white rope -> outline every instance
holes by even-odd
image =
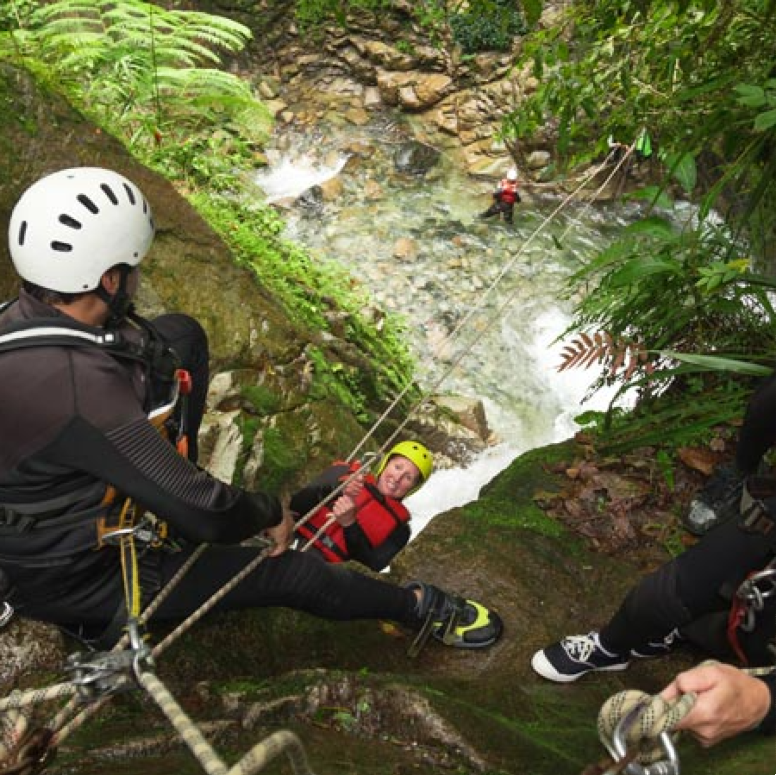
[[[603,170],[610,167],[608,156],[601,164],[587,171],[576,188],[562,200],[560,204],[538,225],[509,262],[505,264],[483,294],[479,295],[479,300],[459,322],[448,337],[448,342],[454,344],[473,317],[481,311],[490,296],[496,289],[506,274],[510,272],[527,248],[576,197],[587,184]],[[378,454],[382,453],[390,445],[429,396],[433,394],[484,335],[499,319],[505,307],[513,301],[517,291],[510,294],[490,317],[469,345],[461,350],[438,379],[411,408],[403,421],[379,449]],[[361,448],[416,383],[410,380],[366,433],[351,453],[348,460],[353,459]],[[591,206],[600,192],[609,184],[632,154],[632,145],[619,161],[615,164],[583,210]],[[562,233],[562,237],[567,234],[572,224]]]

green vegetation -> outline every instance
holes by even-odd
[[[462,48],[465,55],[489,50],[502,51],[510,51],[513,47],[515,36],[526,34],[528,28],[522,15],[511,0],[495,0],[486,13],[480,8],[469,5],[458,10],[450,19],[454,39]]]
[[[513,148],[551,125],[562,170],[605,156],[608,136],[630,143],[646,128],[656,152],[645,164],[665,173],[664,180],[635,194],[649,204],[649,213],[617,242],[569,280],[569,297],[586,291],[566,336],[577,337],[568,355],[568,366],[594,366],[600,371],[592,389],[612,384],[638,394],[637,410],[622,417],[608,416],[601,425],[614,447],[651,438],[655,412],[674,430],[676,445],[690,433],[700,434],[740,412],[740,400],[756,378],[769,372],[775,344],[776,313],[771,301],[776,260],[776,84],[766,52],[776,47],[775,0],[582,0],[565,6],[552,26],[531,32],[543,10],[540,0],[452,2],[433,0],[400,10],[387,0],[298,0],[293,9],[306,30],[331,21],[346,25],[350,13],[397,11],[409,27],[420,24],[439,45],[457,45],[464,54],[490,49],[507,50],[521,34],[524,50],[515,68],[532,67],[539,86],[503,124],[503,140]],[[268,113],[245,80],[220,70],[221,56],[240,53],[251,32],[237,21],[190,11],[170,10],[138,0],[55,0],[49,3],[11,0],[0,16],[0,56],[23,65],[67,96],[105,129],[121,136],[137,157],[191,192],[194,204],[300,326],[329,332],[334,310],[346,312],[338,321],[341,337],[371,355],[378,376],[366,377],[353,361],[312,349],[319,395],[335,395],[366,419],[365,405],[376,395],[386,396],[406,386],[413,367],[401,340],[401,324],[391,319],[379,325],[362,315],[367,296],[344,272],[282,240],[283,223],[272,209],[245,203],[250,189],[246,174],[255,165],[272,124]],[[699,207],[681,224],[667,212],[676,193],[694,199]],[[670,420],[654,402],[667,394],[683,395]]]
[[[203,192],[192,195],[191,202],[230,247],[236,260],[253,271],[259,281],[285,308],[293,321],[311,330],[326,331],[331,327],[327,315],[337,311],[345,314],[337,317],[344,330],[343,338],[357,345],[361,352],[372,354],[369,371],[329,361],[317,348],[308,348],[308,354],[315,364],[316,384],[320,385],[324,396],[334,394],[359,415],[363,415],[367,401],[403,390],[411,380],[413,361],[403,340],[403,324],[399,319],[389,318],[378,324],[366,318],[362,312],[369,304],[367,291],[354,282],[345,269],[333,262],[311,256],[297,245],[281,237],[282,221],[272,208],[260,208]],[[417,397],[417,392],[410,392],[409,399]],[[376,384],[369,382],[374,371]]]
[[[489,50],[510,51],[516,36],[523,34],[538,21],[542,8],[542,0],[522,0],[517,3],[511,0],[426,0],[424,2],[402,6],[399,13],[406,15],[407,29],[416,24],[422,28],[430,42],[441,47],[446,45],[452,50],[454,45],[460,46],[464,55]],[[344,27],[348,25],[348,15],[361,12],[384,13],[387,8],[397,12],[399,4],[386,0],[297,0],[295,7],[296,18],[307,31],[313,32],[329,21]],[[402,48],[407,42],[399,41],[397,47]]]
[[[742,398],[757,377],[770,373],[775,344],[776,316],[770,297],[774,284],[776,96],[770,60],[761,53],[776,46],[776,7],[771,0],[719,3],[708,0],[606,0],[599,2],[581,1],[568,6],[558,24],[525,38],[524,55],[517,66],[532,66],[539,88],[504,122],[503,138],[517,147],[547,125],[556,127],[557,148],[565,170],[606,156],[608,136],[630,144],[646,128],[657,153],[640,165],[663,182],[635,193],[650,206],[646,218],[569,280],[569,297],[578,298],[580,287],[587,291],[564,338],[576,336],[567,365],[595,366],[600,374],[592,389],[611,384],[637,392],[638,410],[624,418],[610,418],[604,426],[613,444],[635,444],[659,427],[664,442],[669,428],[677,445],[691,430],[701,434],[713,424],[740,414]],[[699,203],[680,224],[676,212],[668,213],[675,191]],[[673,417],[657,419],[656,400],[667,393],[675,396]]]
[[[247,81],[221,70],[221,53],[232,54],[241,51],[252,34],[247,27],[230,19],[192,11],[167,10],[140,0],[57,0],[51,3],[12,2],[3,20],[6,32],[0,36],[0,57],[11,59],[33,71],[36,77],[62,93],[97,124],[120,136],[135,154],[173,179],[190,180],[218,188],[234,176],[235,164],[246,164],[267,139],[273,122],[265,106],[255,98]]]

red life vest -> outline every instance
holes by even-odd
[[[405,506],[398,500],[385,496],[378,491],[376,480],[372,474],[367,474],[364,485],[356,499],[356,521],[373,547],[379,546],[392,534],[396,527],[408,522],[411,516]],[[313,544],[323,555],[328,562],[337,563],[349,560],[349,555],[343,527],[335,520]],[[297,528],[297,533],[306,540],[310,540],[327,521],[331,513],[330,504],[322,506],[304,525]]]
[[[514,204],[518,198],[518,183],[505,178],[500,181],[499,188],[499,198],[503,203]]]

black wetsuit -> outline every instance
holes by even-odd
[[[684,635],[723,659],[734,659],[735,655],[725,637],[725,621],[730,605],[730,595],[749,574],[763,569],[776,555],[776,525],[768,534],[742,525],[740,519],[732,519],[713,529],[696,544],[640,581],[628,594],[613,618],[600,632],[601,641],[609,650],[626,654],[650,641],[662,638],[676,628]],[[736,466],[748,478],[756,473],[765,453],[776,444],[776,374],[761,385],[750,400],[736,450]],[[752,663],[769,663],[775,660],[766,647],[776,632],[776,597],[768,600],[766,607],[757,618],[754,632],[738,634],[741,646]],[[764,506],[776,521],[776,497],[764,499]]]
[[[113,621],[123,605],[123,586],[118,551],[109,545],[96,550],[95,522],[107,509],[101,505],[107,484],[166,521],[184,548],[178,552],[147,550],[141,558],[141,576],[146,600],[168,581],[200,542],[212,543],[155,615],[160,619],[181,619],[242,568],[259,550],[238,543],[281,521],[281,504],[273,496],[248,492],[220,481],[181,456],[148,420],[149,407],[166,391],[169,375],[94,347],[43,346],[0,353],[0,565],[14,586],[10,601],[21,615],[96,634]],[[266,560],[218,605],[219,610],[263,606],[289,606],[334,619],[385,618],[416,625],[415,597],[411,590],[326,564],[313,555],[291,552]],[[194,440],[202,417],[207,386],[207,339],[197,321],[184,315],[163,315],[152,322],[163,341],[175,349],[182,366],[193,372],[194,388],[187,412],[189,433]],[[25,293],[0,316],[0,333],[22,320],[48,318],[54,323],[69,319]],[[121,327],[128,340],[138,339],[136,328]]]

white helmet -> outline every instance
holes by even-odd
[[[79,293],[93,290],[98,287],[103,273],[117,264],[138,265],[149,250],[154,234],[154,226],[151,210],[140,190],[122,175],[103,168],[80,167],[58,171],[39,180],[24,192],[12,212],[9,227],[9,247],[14,267],[21,278],[44,288],[61,293]]]
[[[511,168],[507,173],[506,178],[507,176],[507,180],[512,181],[517,181],[518,178],[518,174],[516,169],[515,168]]]

